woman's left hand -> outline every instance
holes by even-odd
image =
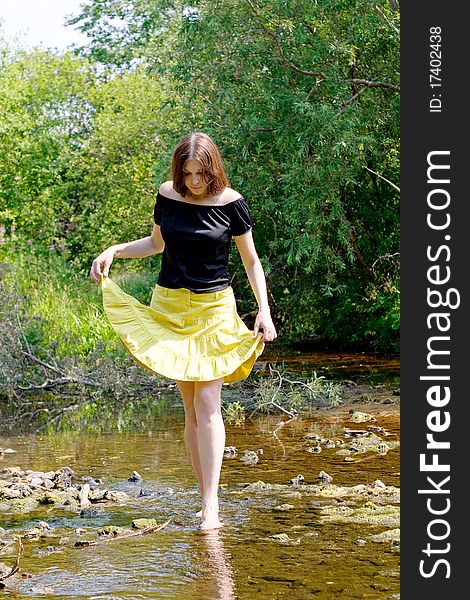
[[[259,341],[266,342],[274,341],[277,337],[277,333],[275,327],[273,323],[269,309],[267,310],[260,310],[257,315],[254,326],[253,337],[256,337],[260,329],[263,333],[263,334]]]

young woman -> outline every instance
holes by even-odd
[[[102,286],[104,305],[109,321],[133,358],[143,366],[176,381],[185,409],[185,442],[202,498],[201,529],[213,529],[222,526],[218,512],[218,487],[225,443],[225,433],[220,401],[222,383],[244,379],[248,376],[256,359],[264,348],[264,344],[278,337],[270,313],[264,272],[253,242],[249,209],[243,196],[229,187],[219,151],[210,137],[195,131],[184,137],[174,149],[172,163],[172,180],[161,184],[154,210],[154,226],[150,236],[133,241],[110,246],[94,259],[90,272],[91,279]],[[113,258],[137,258],[149,256],[163,252],[161,268],[149,308],[124,292],[107,277]],[[227,267],[230,244],[233,237],[259,307],[252,333],[238,316]]]

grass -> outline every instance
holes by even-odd
[[[50,256],[38,255],[28,251],[10,256],[6,256],[3,263],[2,278],[5,284],[16,291],[21,300],[24,310],[31,318],[25,333],[28,341],[46,348],[52,348],[57,356],[62,357],[67,356],[84,357],[100,349],[104,352],[125,356],[125,351],[109,323],[103,309],[100,288],[85,275],[74,270],[63,257],[52,252]],[[130,273],[123,277],[116,276],[116,280],[130,293],[145,302],[149,300],[154,277],[150,274]]]

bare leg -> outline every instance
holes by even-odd
[[[200,464],[202,471],[203,489],[202,493],[203,501],[201,529],[214,529],[223,525],[219,519],[218,512],[218,488],[225,444],[225,430],[221,410],[221,390],[223,379],[205,382],[195,382],[194,393],[194,406],[197,424],[198,447]]]
[[[183,402],[185,414],[185,420],[184,439],[189,458],[197,479],[201,496],[203,496],[203,479],[198,447],[198,425],[194,405],[194,397],[195,385],[193,382],[177,381],[177,385],[181,395]]]

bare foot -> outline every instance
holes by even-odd
[[[224,523],[222,522],[217,518],[215,521],[211,522],[205,521],[207,522],[201,522],[200,526],[199,524],[199,529],[202,531],[207,531],[216,529],[224,527]]]
[[[221,528],[225,525],[220,520],[218,514],[218,507],[210,508],[212,507],[205,507],[202,511],[202,519],[201,523],[199,527],[200,530],[208,530]]]

